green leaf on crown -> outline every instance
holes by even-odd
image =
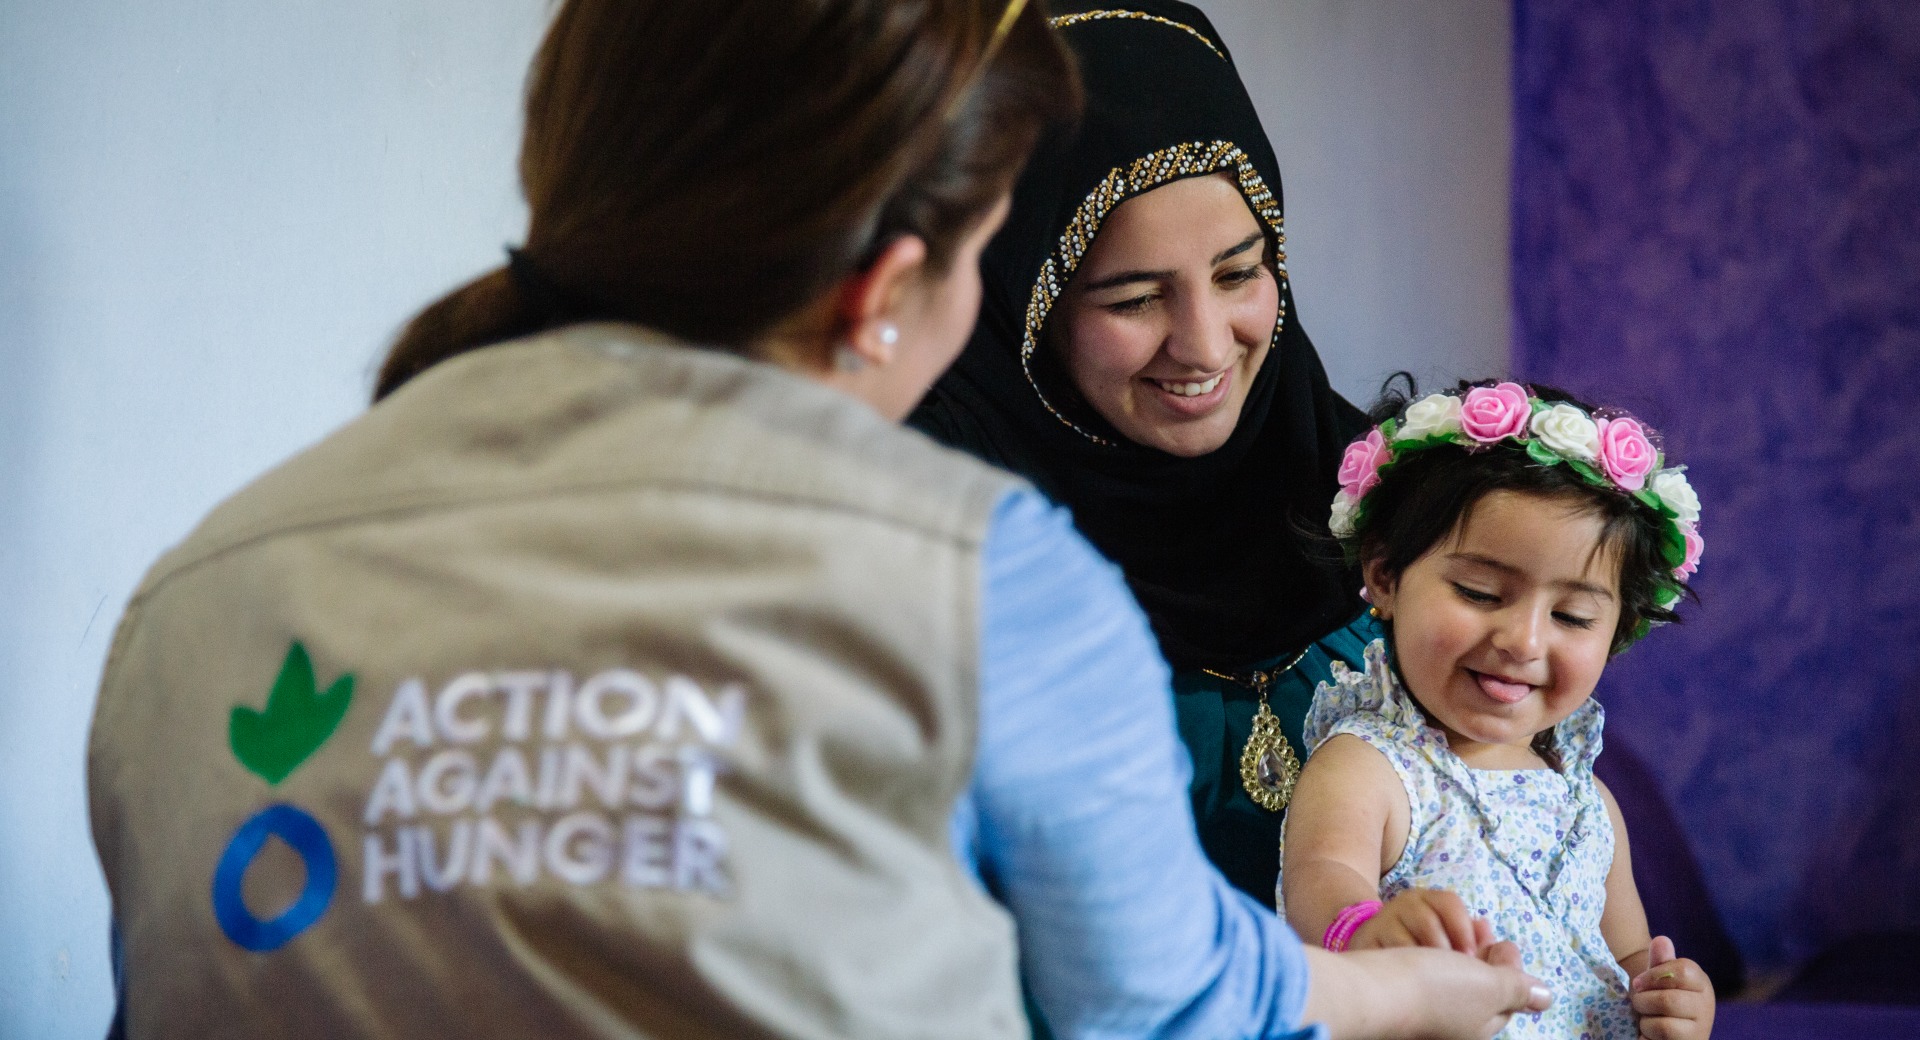
[[[1685,536],[1676,522],[1670,522],[1665,525],[1661,547],[1662,559],[1670,569],[1676,569],[1683,565],[1686,557],[1686,549]]]
[[[1444,445],[1455,444],[1455,440],[1448,434],[1441,433],[1419,438],[1392,442],[1392,449],[1397,456],[1406,452],[1416,452]]]
[[[1644,488],[1640,491],[1635,492],[1633,497],[1647,505],[1665,518],[1676,521],[1678,515],[1676,511],[1667,505],[1663,499],[1649,489]]]

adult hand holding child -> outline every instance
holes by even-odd
[[[1404,947],[1337,954],[1308,948],[1308,962],[1314,979],[1303,1020],[1324,1022],[1334,1037],[1408,1037],[1486,1040],[1503,1030],[1514,1013],[1544,1011],[1552,1002],[1552,993],[1537,980],[1520,972],[1522,958],[1513,943],[1499,942],[1488,945],[1478,960],[1447,951]],[[1487,1018],[1488,1009],[1501,1009]]]

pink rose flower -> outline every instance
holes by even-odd
[[[1640,423],[1630,418],[1599,419],[1600,461],[1603,469],[1618,487],[1629,492],[1641,490],[1657,463],[1657,454]]]
[[[1379,482],[1378,469],[1386,459],[1387,453],[1381,431],[1377,428],[1368,433],[1365,438],[1355,441],[1348,446],[1342,460],[1337,477],[1346,492],[1356,500],[1363,496]]]
[[[1478,443],[1491,444],[1509,437],[1515,437],[1525,430],[1531,413],[1527,391],[1517,384],[1506,382],[1493,387],[1476,387],[1467,392],[1462,403],[1461,421],[1463,432]]]
[[[1685,558],[1683,563],[1675,572],[1676,576],[1684,580],[1696,572],[1699,561],[1704,549],[1704,543],[1694,524],[1683,523],[1679,525],[1684,537],[1685,545]]]

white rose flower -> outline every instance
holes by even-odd
[[[1349,495],[1345,490],[1336,494],[1332,507],[1329,523],[1330,531],[1335,538],[1342,539],[1350,538],[1354,533],[1354,515],[1357,509],[1358,500]]]
[[[1566,403],[1557,403],[1535,414],[1531,419],[1530,428],[1534,436],[1560,456],[1585,462],[1592,462],[1598,458],[1600,446],[1598,425],[1578,408]]]
[[[1670,509],[1674,511],[1680,523],[1697,523],[1700,515],[1700,504],[1697,496],[1684,475],[1681,467],[1662,470],[1653,476],[1648,484],[1649,489]]]
[[[1395,436],[1395,440],[1418,440],[1441,434],[1459,434],[1461,430],[1461,398],[1444,394],[1431,394],[1409,407]]]

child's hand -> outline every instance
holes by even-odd
[[[1675,957],[1674,945],[1667,936],[1654,937],[1649,953],[1649,967],[1630,981],[1630,1004],[1639,1017],[1640,1036],[1648,1040],[1705,1040],[1710,1035],[1716,1004],[1711,982],[1695,961]]]
[[[1434,889],[1409,889],[1386,902],[1377,914],[1356,930],[1349,944],[1348,949],[1384,948],[1414,946],[1456,951],[1476,956],[1494,941],[1490,924],[1485,919],[1473,916],[1455,893]]]

